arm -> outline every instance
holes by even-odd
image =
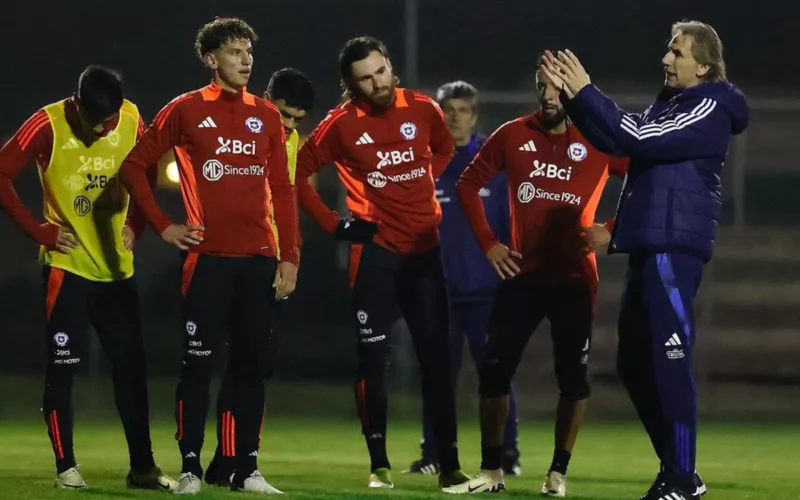
[[[340,116],[341,111],[333,111],[321,122],[308,138],[298,152],[296,177],[295,181],[299,205],[327,232],[331,234],[335,232],[340,220],[340,216],[325,205],[314,188],[309,184],[309,177],[320,170],[324,166],[335,161],[336,157],[334,153],[334,139],[337,134],[335,127],[335,122]]]
[[[120,168],[120,178],[136,204],[136,208],[160,236],[172,223],[171,219],[161,210],[156,201],[151,183],[152,177],[148,178],[148,172],[156,167],[159,160],[166,152],[180,141],[181,134],[180,101],[174,100],[159,112],[151,126],[144,132],[137,143],[124,160]]]
[[[486,216],[484,206],[479,195],[480,189],[496,174],[505,169],[501,144],[502,140],[502,127],[487,140],[475,158],[465,170],[457,182],[456,187],[457,195],[462,208],[483,252],[486,253],[492,248],[499,243],[499,239],[490,226]]]
[[[618,156],[634,156],[653,160],[678,161],[693,158],[717,155],[727,147],[729,133],[719,134],[719,130],[730,130],[730,119],[720,105],[712,99],[698,99],[672,119],[646,125],[640,115],[624,112],[609,98],[592,85],[587,85],[570,100],[562,94],[562,100],[569,116],[590,142],[600,150]]]
[[[13,186],[12,180],[24,167],[32,162],[40,155],[49,155],[51,151],[53,138],[48,116],[44,111],[39,111],[26,121],[17,132],[0,150],[0,205],[13,221],[27,236],[41,245],[51,248],[55,247],[58,237],[58,227],[48,223],[40,224],[20,199]]]
[[[131,203],[129,207],[128,214],[126,221],[126,225],[133,231],[135,239],[141,238],[147,222],[143,211],[136,208],[135,203]],[[148,183],[152,191],[155,191],[158,178],[158,170],[156,166],[150,166],[146,173]],[[140,116],[137,131],[137,141],[143,136],[146,127],[144,122]]]
[[[498,193],[497,198],[498,203],[496,208],[495,223],[493,226],[495,235],[497,235],[501,243],[508,245],[510,244],[511,234],[510,209],[510,204],[507,177],[504,171],[498,174],[499,179],[497,182]]]
[[[428,109],[428,118],[431,124],[430,148],[432,153],[431,163],[433,178],[436,179],[444,172],[447,166],[454,155],[455,149],[455,145],[453,137],[446,125],[443,114],[438,104],[426,96],[421,101],[425,104]]]
[[[270,136],[270,150],[268,160],[268,184],[271,191],[275,222],[278,232],[281,258],[281,262],[289,262],[297,265],[299,261],[297,244],[298,222],[297,204],[294,187],[290,181],[284,131],[279,114],[275,110],[274,117],[274,122],[270,128],[272,132]]]

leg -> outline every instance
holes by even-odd
[[[682,254],[656,254],[648,258],[643,268],[644,295],[650,314],[651,349],[656,385],[656,392],[660,400],[661,418],[664,427],[662,461],[667,480],[685,491],[694,491],[697,417],[697,396],[693,370],[693,353],[695,334],[693,304],[703,272],[703,263],[693,256]]]
[[[232,425],[232,392],[233,383],[230,371],[226,367],[217,396],[216,412],[217,420],[216,424],[217,444],[213,457],[206,470],[205,479],[208,484],[220,486],[230,486],[230,477],[234,471],[235,463],[235,458],[230,452],[229,447],[223,445],[224,440],[231,441]],[[229,361],[227,366],[231,366]]]
[[[155,467],[150,437],[148,391],[147,393],[145,349],[143,341],[138,293],[134,278],[121,281],[106,283],[92,283],[92,292],[89,297],[90,318],[101,344],[108,356],[111,364],[115,401],[124,429],[129,452],[130,466],[134,473],[143,474]]]
[[[74,381],[79,371],[89,325],[87,311],[87,290],[89,283],[84,279],[60,269],[44,266],[44,280],[46,292],[46,338],[48,354],[48,362],[46,370],[43,409],[50,439],[55,453],[57,473],[61,474],[76,465],[73,447],[73,419],[72,390]]]
[[[363,249],[354,253],[351,263],[355,279],[352,290],[352,297],[354,313],[354,325],[357,337],[357,374],[355,386],[355,397],[364,435],[370,456],[372,471],[382,468],[391,469],[386,450],[387,408],[386,379],[391,349],[389,330],[395,318],[395,295],[394,288],[396,257],[373,243],[355,247]]]
[[[544,311],[541,307],[543,298],[534,293],[534,289],[519,277],[502,283],[498,289],[489,323],[485,352],[480,371],[480,410],[482,449],[482,460],[481,469],[496,470],[501,468],[503,451],[504,433],[509,413],[509,396],[512,380],[527,342],[535,329],[544,317]]]
[[[271,347],[272,325],[275,303],[275,290],[268,285],[273,282],[277,264],[276,259],[256,256],[241,261],[242,267],[238,270],[234,305],[230,315],[230,359],[228,370],[230,377],[231,410],[223,420],[223,433],[222,440],[223,454],[235,456],[234,488],[242,488],[246,479],[257,470],[257,460],[261,428],[265,404],[265,382],[272,374],[272,351]]]
[[[624,288],[618,326],[618,347],[617,370],[658,457],[663,462],[663,438],[665,431],[661,417],[660,404],[656,390],[656,384],[651,353],[649,314],[643,298],[643,279],[642,272],[644,260],[641,256],[631,256]]]
[[[451,365],[449,303],[444,275],[438,250],[407,258],[398,276],[397,289],[398,302],[406,318],[422,371],[423,398],[430,410],[434,437],[442,475],[446,476],[460,469],[457,445],[457,431],[454,390]]]
[[[551,325],[551,334],[554,352],[555,371],[560,392],[555,429],[555,445],[550,470],[565,475],[574,447],[580,427],[583,422],[588,399],[591,393],[587,375],[587,366],[590,352],[593,312],[596,287],[594,283],[579,283],[560,285],[548,294],[548,314]]]
[[[202,449],[208,406],[210,377],[213,369],[213,358],[222,336],[232,297],[231,259],[196,253],[189,253],[184,256],[182,289],[184,297],[182,316],[185,332],[184,352],[179,383],[176,390],[176,420],[178,428],[176,436],[183,461],[182,473],[191,473],[201,479],[200,453]]]

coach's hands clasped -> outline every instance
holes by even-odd
[[[189,250],[190,246],[195,246],[199,244],[203,241],[203,237],[195,233],[205,231],[205,227],[198,225],[192,225],[172,224],[165,229],[161,235],[162,239],[168,243],[176,246],[182,250]]]
[[[277,267],[274,281],[272,286],[276,289],[275,300],[282,300],[288,297],[295,289],[297,280],[298,266],[290,262],[280,262]]]
[[[519,266],[514,259],[520,259],[523,257],[519,252],[511,250],[503,244],[498,243],[487,252],[486,256],[501,279],[514,278],[521,270]]]
[[[576,56],[569,50],[565,51],[558,51],[556,55],[549,51],[545,51],[542,63],[542,68],[545,73],[554,83],[558,87],[571,99],[586,86],[592,84],[589,76]]]

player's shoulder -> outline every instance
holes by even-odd
[[[358,110],[356,105],[350,100],[348,100],[329,110],[325,117],[320,122],[317,127],[317,131],[321,132],[325,132],[334,126],[340,126],[346,123],[349,116],[357,117]]]
[[[490,136],[488,139],[496,140],[518,134],[526,129],[526,123],[529,118],[528,116],[523,116],[505,122],[498,127]]]
[[[435,109],[440,115],[442,112],[437,102],[433,98],[422,92],[416,90],[403,88],[398,90],[404,101],[411,105],[424,109]]]

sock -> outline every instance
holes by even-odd
[[[566,475],[569,462],[571,458],[571,453],[565,450],[555,449],[553,457],[550,468],[550,471],[554,471]]]
[[[365,436],[367,446],[371,461],[371,471],[381,468],[391,469],[390,463],[388,459],[386,448],[386,439],[385,435],[379,434],[374,434],[371,436]]]
[[[502,464],[503,449],[502,445],[488,445],[482,442],[481,445],[481,452],[482,456],[481,469],[486,470],[496,470],[501,468]]]

